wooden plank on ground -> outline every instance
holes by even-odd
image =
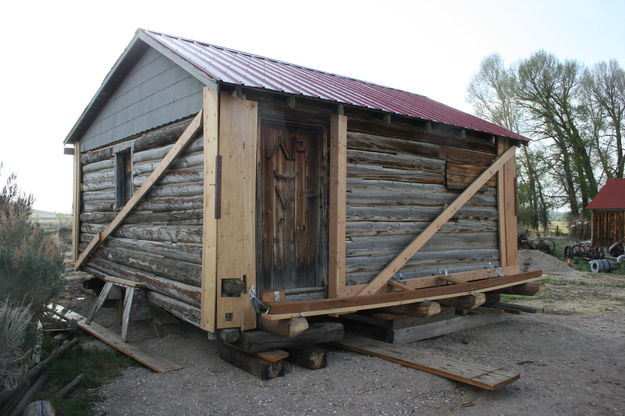
[[[135,193],[131,197],[114,219],[107,226],[104,230],[96,235],[81,254],[76,262],[75,268],[78,269],[86,259],[93,251],[105,241],[107,237],[115,231],[143,198],[160,179],[171,164],[185,148],[198,131],[202,124],[202,111],[200,111],[191,122],[169,151],[154,170]]]
[[[500,368],[471,363],[427,352],[404,346],[395,345],[354,335],[346,335],[342,340],[332,344],[336,346],[359,353],[376,357],[437,375],[488,390],[494,390],[511,383],[519,379],[519,375]]]
[[[286,359],[289,355],[288,351],[278,350],[274,350],[270,351],[252,353],[248,353],[251,355],[269,362],[276,362],[280,360]],[[223,342],[227,347],[239,350],[240,351],[244,351],[240,347],[228,342]]]
[[[221,359],[257,377],[262,380],[267,380],[283,376],[285,367],[284,360],[280,360],[273,362],[262,359],[254,355],[245,352],[237,348],[231,348],[230,345],[222,344],[219,347],[219,354]]]
[[[329,297],[341,296],[345,287],[346,231],[346,209],[347,149],[347,117],[343,115],[333,114],[331,118],[330,147],[330,168],[329,213],[329,281],[328,287]]]
[[[300,347],[289,348],[288,351],[289,355],[287,361],[291,362],[302,367],[314,370],[324,368],[327,366],[327,351],[323,347],[316,345],[305,345]]]
[[[164,373],[176,370],[183,368],[182,367],[162,357],[147,349],[137,345],[128,343],[122,341],[120,336],[106,328],[94,322],[88,325],[85,322],[85,317],[75,312],[66,309],[59,305],[53,305],[53,310],[68,319],[77,321],[78,327],[99,339],[117,350],[129,356],[149,368],[159,373]]]
[[[342,338],[344,334],[343,325],[335,322],[312,323],[307,331],[300,335],[293,337],[286,337],[277,335],[261,330],[257,330],[242,332],[236,345],[246,352],[250,353],[283,349],[304,345],[330,342],[338,340]]]
[[[431,223],[405,248],[390,262],[385,267],[367,286],[359,292],[359,295],[370,295],[374,294],[384,286],[388,280],[398,272],[405,264],[411,258],[423,247],[440,228],[460,210],[494,174],[501,170],[504,165],[515,155],[515,148],[514,146],[505,152],[472,183]]]

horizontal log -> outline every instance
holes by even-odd
[[[429,172],[438,174],[442,174],[445,169],[445,161],[435,158],[430,158],[414,155],[388,153],[384,153],[377,151],[373,152],[360,150],[350,149],[347,153],[347,162],[351,165],[374,165],[382,167],[415,171]]]
[[[81,183],[95,182],[109,180],[115,180],[115,169],[104,169],[106,170],[101,170],[93,172],[83,173],[82,175],[82,179]]]
[[[81,165],[85,165],[103,160],[113,158],[113,151],[112,147],[107,147],[100,149],[92,150],[82,153],[80,157]]]
[[[246,353],[232,345],[223,343],[219,345],[219,355],[221,359],[228,363],[249,373],[262,380],[267,380],[284,376],[285,367],[284,360],[272,361],[265,360],[255,355]]]
[[[186,261],[197,264],[201,264],[201,256],[202,248],[201,244],[187,243],[172,243],[161,241],[155,241],[139,240],[116,237],[111,236],[107,240],[107,246],[133,250],[140,246],[142,251],[152,254],[158,255],[176,260]]]
[[[428,172],[417,170],[405,170],[385,168],[377,165],[347,164],[347,178],[353,178],[396,181],[402,182],[423,183],[444,184],[444,171],[438,172]]]
[[[184,302],[178,300],[156,292],[148,291],[148,300],[151,304],[160,307],[179,319],[199,327],[200,323],[200,309]]]
[[[357,222],[348,222],[346,225],[346,234],[348,238],[354,237],[375,236],[408,235],[415,236],[426,228],[431,223],[427,222],[383,222],[359,221]],[[498,228],[496,220],[485,221],[469,220],[460,220],[449,222],[444,225],[439,232],[439,234],[452,233],[481,232],[496,232]]]
[[[107,276],[118,277],[134,281],[143,283],[148,289],[182,301],[196,307],[200,308],[200,288],[175,281],[151,273],[115,263],[115,262],[98,257],[90,257],[84,268],[84,270],[103,280]]]
[[[300,335],[306,331],[309,327],[308,321],[304,318],[299,318],[297,317],[284,320],[275,320],[273,321],[264,319],[261,314],[258,320],[258,328],[279,336],[288,337],[294,337]]]
[[[86,202],[99,201],[115,201],[115,190],[101,190],[99,191],[86,191],[82,193],[82,200]]]
[[[85,182],[81,183],[82,191],[91,191],[114,190],[116,185],[115,179],[103,179],[103,180]]]
[[[191,183],[196,182],[203,183],[203,167],[199,167],[195,168],[167,170],[163,177],[159,181],[159,185],[183,183]],[[141,186],[149,176],[147,173],[133,177],[133,184],[137,187]]]
[[[203,152],[196,152],[182,155],[174,160],[170,166],[171,169],[183,169],[203,165]],[[135,175],[148,174],[152,172],[160,163],[162,161],[159,160],[155,161],[151,161],[135,163],[133,165],[133,172]]]
[[[163,146],[152,148],[141,151],[135,151],[132,156],[133,163],[137,163],[149,161],[161,161],[173,146],[173,144]],[[203,140],[200,138],[196,138],[189,143],[181,155],[202,151],[203,149]]]
[[[139,247],[135,250],[113,248],[104,246],[96,250],[92,256],[105,259],[115,262],[120,265],[124,265],[139,270],[150,272],[156,275],[176,281],[198,287],[201,287],[201,265],[182,261],[169,259],[162,256],[141,252]]]
[[[167,225],[147,224],[143,225],[131,224],[124,224],[114,232],[114,236],[131,239],[179,243],[202,243],[202,225]],[[81,231],[85,233],[95,234],[104,230],[107,224],[98,224],[81,222]]]
[[[411,221],[416,222],[425,221],[430,222],[436,218],[442,211],[444,207],[402,206],[389,207],[381,206],[362,207],[358,206],[354,207],[348,205],[347,210],[347,221]],[[488,207],[477,207],[465,206],[459,210],[451,220],[458,219],[492,220],[497,218],[497,209]]]
[[[377,236],[353,237],[351,241],[346,241],[346,251],[347,257],[358,257],[367,255],[372,256],[380,256],[398,253],[414,239],[415,235],[401,235],[397,236]],[[479,233],[459,233],[437,234],[432,237],[421,250],[424,252],[456,250],[466,249],[468,247],[480,247],[480,249],[497,249],[498,245],[498,237],[497,233],[489,232],[483,232]]]
[[[96,172],[94,171],[109,170],[115,168],[115,161],[112,157],[111,159],[101,160],[93,163],[89,163],[81,166],[81,170],[83,173]]]
[[[203,212],[200,208],[196,210],[187,210],[167,212],[139,211],[134,211],[123,221],[127,224],[148,224],[161,225],[165,224],[180,225],[202,225]],[[80,215],[81,222],[97,224],[107,224],[115,218],[117,212],[85,212]]]
[[[488,165],[469,164],[450,161],[448,161],[446,171],[446,187],[451,190],[463,190],[471,184],[484,170],[488,168]],[[492,187],[496,186],[497,182],[497,178],[493,177],[487,183],[485,187],[489,186]]]
[[[471,149],[494,154],[496,151],[496,145],[487,139],[466,134],[463,138],[448,129],[434,127],[434,128],[427,132],[423,127],[403,124],[399,121],[394,121],[392,125],[388,125],[381,120],[361,120],[350,117],[348,123],[348,148],[350,144],[349,138],[355,134],[359,133],[365,136],[363,141],[366,143],[371,141],[371,137],[365,137],[377,135],[384,138],[394,138],[398,140],[404,140],[424,145],[428,144],[436,146],[440,148],[444,146],[455,148]],[[387,147],[383,145],[382,150]],[[415,154],[419,154],[418,150]]]
[[[498,258],[499,252],[496,248],[492,249],[471,249],[463,248],[461,249],[449,249],[437,251],[418,251],[406,264],[406,266],[416,266],[437,265],[440,267],[449,263],[490,261],[494,258]],[[357,257],[350,257],[346,258],[347,272],[353,272],[371,270],[375,270],[395,257],[394,253],[388,255],[375,257],[368,255]]]
[[[468,149],[461,149],[450,147],[441,146],[440,155],[442,159],[454,162],[472,164],[477,164],[485,166],[491,165],[494,161],[496,157],[494,154],[481,152]]]
[[[533,296],[537,294],[541,290],[544,288],[544,284],[539,282],[533,282],[524,284],[503,289],[497,293],[526,296]]]
[[[381,308],[379,311],[392,314],[420,317],[428,317],[436,315],[441,312],[441,308],[440,303],[436,302],[421,302],[419,303],[396,306],[385,308]]]
[[[348,131],[347,142],[348,149],[385,152],[390,153],[390,152],[427,157],[440,159],[439,146],[434,144],[425,143],[413,140],[408,140],[404,138],[393,137]]]
[[[195,210],[203,208],[203,195],[192,195],[194,196],[166,197],[162,197],[156,198],[148,197],[148,199],[142,202],[137,205],[137,210],[152,211],[160,212],[167,211]]]
[[[158,128],[140,135],[136,138],[133,144],[133,148],[135,152],[140,152],[151,148],[163,146],[175,142],[188,126],[193,117],[189,117],[187,118],[176,122],[163,127]]]

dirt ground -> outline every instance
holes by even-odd
[[[625,415],[625,278],[604,274],[588,274],[574,271],[556,259],[538,252],[521,252],[521,264],[533,269],[541,267],[548,276],[545,291],[527,301],[515,296],[505,301],[545,308],[542,314],[507,315],[504,322],[408,345],[414,348],[472,362],[502,367],[520,374],[519,380],[493,393],[379,359],[339,350],[330,350],[327,368],[314,371],[287,364],[286,376],[263,382],[218,359],[216,342],[207,340],[205,333],[193,327],[181,324],[166,328],[165,337],[158,339],[145,322],[132,322],[129,340],[148,347],[185,368],[166,374],[157,374],[143,367],[130,367],[114,382],[98,389],[104,400],[95,405],[96,414],[119,415],[300,415],[304,414],[371,415],[408,415],[424,413],[438,415]],[[82,295],[83,299],[73,299],[69,306],[77,310],[86,310],[94,298]],[[113,310],[109,309],[95,320],[105,325],[116,325]]]

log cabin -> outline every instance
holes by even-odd
[[[139,29],[63,142],[74,155],[74,200],[73,253],[76,267],[103,279],[108,276],[141,282],[148,292],[150,302],[214,335],[223,328],[247,331],[257,328],[260,315],[267,321],[314,316],[335,316],[356,311],[451,298],[506,288],[536,280],[541,273],[518,273],[515,183],[515,149],[529,139],[423,96],[201,42]]]
[[[613,244],[618,242],[625,237],[625,179],[621,178],[610,178],[596,195],[587,207],[591,212],[591,237],[593,246],[599,246],[608,247]]]

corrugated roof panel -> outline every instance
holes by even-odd
[[[599,210],[604,209],[610,209],[625,210],[625,179],[621,178],[613,178],[608,180],[601,190],[597,194],[590,203],[587,208],[592,210],[597,209]]]
[[[428,120],[495,135],[527,141],[527,138],[496,125],[423,96],[354,79],[311,69],[243,52],[145,30],[143,32],[193,65],[213,79],[221,82],[294,94]]]

